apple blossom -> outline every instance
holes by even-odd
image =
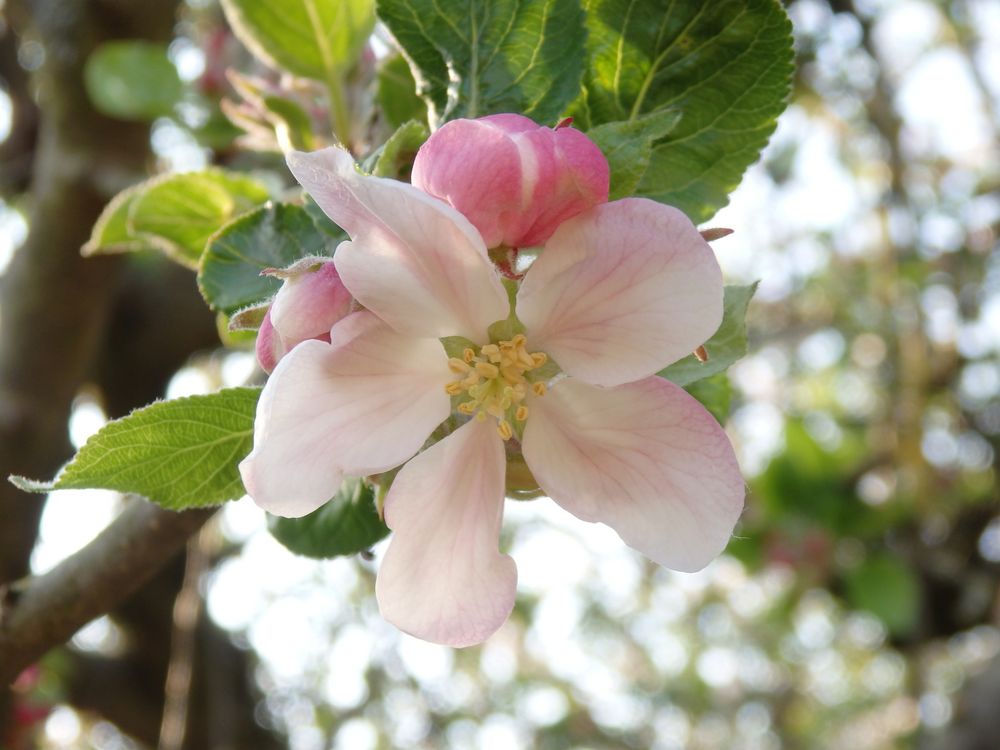
[[[256,345],[256,355],[261,368],[270,373],[285,354],[301,342],[311,339],[329,340],[329,332],[332,326],[350,312],[353,299],[342,282],[331,258],[307,258],[286,269],[266,272],[283,279],[283,283],[266,314],[259,330]]]
[[[499,114],[473,120],[461,119],[449,122],[435,132],[419,150],[414,163],[411,179],[414,186],[449,203],[467,218],[479,231],[488,249],[500,246],[518,248],[542,245],[563,221],[597,204],[607,202],[609,186],[609,165],[598,147],[582,133],[570,127],[548,128],[518,114]]]
[[[302,516],[328,501],[345,477],[381,473],[402,465],[384,501],[385,521],[395,531],[378,573],[376,592],[382,615],[401,629],[426,640],[460,647],[484,641],[507,619],[515,601],[516,571],[513,560],[498,550],[508,452],[518,456],[546,495],[579,518],[611,525],[627,544],[664,566],[687,571],[700,569],[723,550],[743,507],[744,486],[732,448],[717,421],[683,389],[654,374],[707,340],[722,317],[722,275],[710,248],[681,211],[642,198],[595,205],[558,225],[511,298],[488,256],[483,236],[461,212],[409,184],[361,175],[346,150],[329,149],[287,157],[294,176],[350,238],[335,253],[335,264],[346,287],[364,307],[334,325],[329,342],[305,341],[280,362],[260,395],[252,452],[239,466],[247,491],[259,506],[283,516]],[[421,451],[431,434],[445,436]]]

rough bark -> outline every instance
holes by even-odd
[[[143,500],[134,500],[95,540],[45,574],[11,586],[3,593],[0,612],[0,685],[12,682],[22,670],[36,661],[55,644],[62,643],[89,621],[106,612],[139,587],[173,557],[185,540],[207,520],[214,510],[197,510],[178,513],[166,511]]]

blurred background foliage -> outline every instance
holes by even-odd
[[[21,677],[3,724],[5,747],[125,749],[163,744],[161,718],[178,590],[205,598],[188,658],[194,669],[180,748],[568,750],[634,748],[709,750],[803,748],[988,750],[1000,746],[1000,515],[997,484],[1000,396],[1000,7],[990,0],[797,0],[786,7],[794,23],[798,68],[793,97],[765,154],[711,225],[733,227],[736,234],[714,243],[729,283],[761,283],[749,310],[750,356],[700,387],[730,406],[729,426],[749,484],[747,511],[726,554],[699,575],[674,574],[647,563],[606,529],[576,522],[545,500],[509,503],[504,541],[520,570],[519,600],[511,621],[484,646],[455,652],[402,636],[379,618],[372,594],[377,559],[317,561],[295,557],[268,536],[263,515],[245,501],[231,505],[190,544],[188,555],[112,615],[91,623],[69,645]],[[187,0],[151,43],[101,45],[86,61],[82,78],[93,106],[120,121],[152,122],[145,165],[162,172],[218,165],[243,169],[276,167],[283,146],[311,147],[332,126],[307,83],[283,79],[259,66],[234,37],[213,0]],[[254,377],[251,353],[218,348],[216,324],[199,305],[191,275],[151,253],[132,256],[115,289],[107,359],[74,402],[69,435],[77,445],[104,421],[154,397],[207,391]],[[11,2],[2,24],[0,119],[0,274],[29,234],[29,176],[45,130],[28,75],[58,52],[15,26],[19,4]],[[373,43],[347,75],[348,109],[377,144],[415,112],[408,75],[377,26]],[[31,558],[32,570],[45,570],[100,530],[121,502],[105,492],[71,495],[51,494]],[[110,164],[104,177],[112,194],[135,178]],[[375,86],[382,111],[364,111],[360,93]],[[159,361],[151,362],[143,342],[162,333]],[[117,24],[115,3],[107,3],[106,24]],[[131,383],[113,378],[126,362]]]

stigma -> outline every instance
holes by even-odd
[[[466,348],[461,358],[455,357],[449,358],[449,369],[460,378],[447,384],[444,389],[450,396],[467,396],[457,406],[458,411],[482,421],[491,418],[497,419],[497,432],[504,441],[509,440],[514,434],[512,423],[524,423],[529,417],[529,407],[523,403],[530,389],[537,396],[543,396],[547,388],[543,381],[533,381],[529,373],[543,366],[549,360],[545,352],[528,352],[526,336],[518,334],[510,340],[487,344],[481,347],[478,353],[473,348]]]

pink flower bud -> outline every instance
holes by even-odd
[[[353,299],[340,279],[332,260],[308,260],[297,263],[291,267],[275,274],[285,280],[260,326],[256,345],[256,355],[261,368],[270,373],[285,354],[301,342],[310,339],[330,340],[330,328],[350,312]]]
[[[280,360],[287,352],[273,326],[271,319],[271,311],[268,310],[258,331],[255,347],[256,356],[261,369],[270,374]]]
[[[472,120],[462,119],[449,122],[433,134],[417,153],[412,173],[412,185],[449,203],[476,226],[488,247],[529,247],[543,244],[561,223],[608,198],[609,172],[607,161],[597,146],[584,134],[569,127],[549,128],[538,125],[528,118],[514,114],[500,114]]]

